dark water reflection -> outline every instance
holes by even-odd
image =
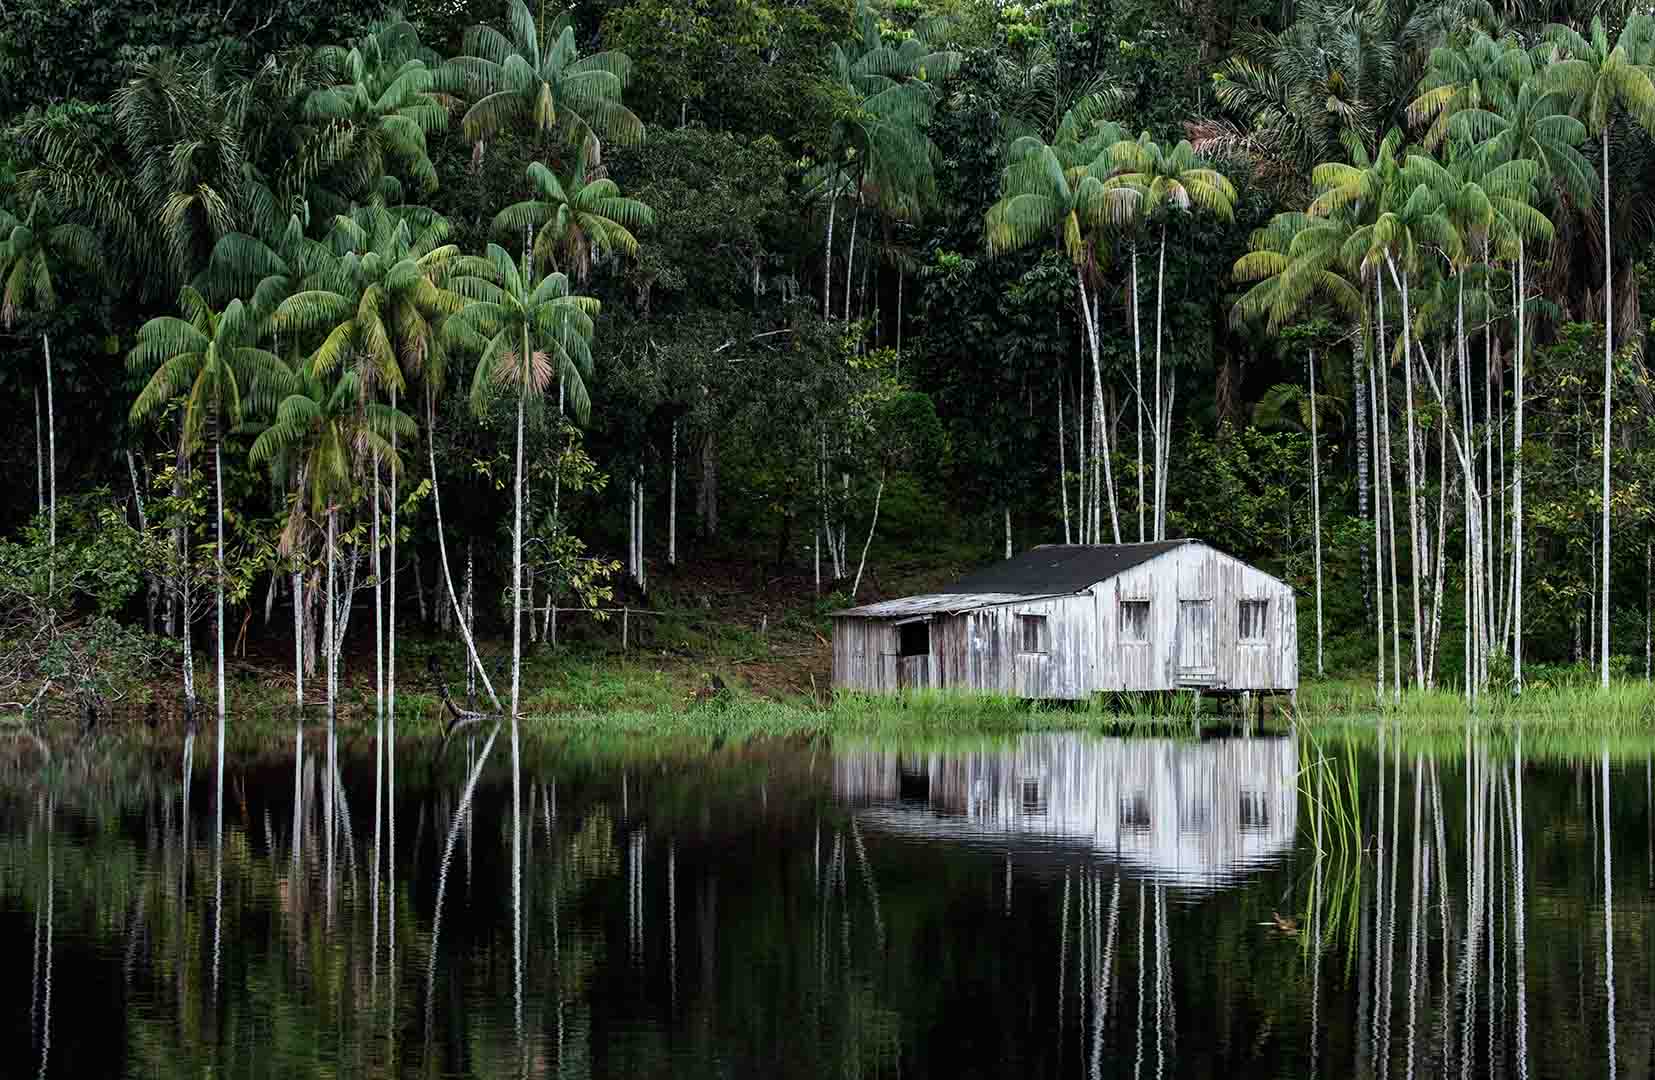
[[[220,793],[210,738],[160,757],[111,746],[15,744],[0,763],[0,1032],[9,1037],[0,1075],[845,1076],[1438,1076],[1649,1076],[1655,969],[1647,936],[1655,871],[1648,758],[1618,751],[1565,760],[1520,760],[1520,745],[1474,742],[1441,757],[1369,738],[1354,753],[1362,835],[1339,829],[1345,750],[1287,737],[1186,741],[1053,735],[913,753],[780,742],[709,751],[608,751],[525,739],[515,798],[508,731],[482,732],[446,747],[403,744],[393,771],[376,763],[371,738],[334,743],[318,732],[229,764]]]

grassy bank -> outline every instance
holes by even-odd
[[[1391,724],[1415,730],[1462,730],[1467,724],[1540,728],[1556,727],[1585,732],[1610,732],[1655,730],[1655,685],[1638,679],[1614,682],[1607,690],[1598,686],[1549,683],[1530,684],[1520,695],[1504,691],[1488,693],[1471,706],[1462,693],[1452,690],[1404,690],[1399,701],[1388,694],[1377,704],[1373,682],[1323,681],[1305,683],[1298,694],[1300,719],[1315,726],[1358,724],[1371,725],[1383,718]]]

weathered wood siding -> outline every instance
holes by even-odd
[[[1029,698],[1082,699],[1097,691],[1147,691],[1185,689],[1286,691],[1298,687],[1296,603],[1291,589],[1270,576],[1204,544],[1189,543],[1125,571],[1078,594],[989,604],[970,610],[897,618],[842,616],[834,619],[834,685],[840,689],[876,693],[932,688],[1001,693]],[[929,629],[929,650],[925,656],[900,657],[901,624],[924,621]],[[1144,641],[1122,638],[1122,603],[1147,603]],[[1241,639],[1242,601],[1266,604],[1260,640]],[[1042,618],[1036,649],[1028,649],[1022,617]]]
[[[1187,544],[1094,586],[1098,615],[1095,690],[1166,690],[1189,687],[1235,690],[1293,690],[1298,686],[1296,610],[1292,589],[1267,574],[1203,544]],[[1121,602],[1149,602],[1148,642],[1136,643],[1121,640]],[[1240,640],[1242,600],[1266,602],[1264,639],[1253,643]]]
[[[1094,596],[1086,592],[1068,597],[1036,599],[986,607],[956,614],[943,613],[922,617],[929,627],[929,654],[925,657],[898,657],[900,624],[914,619],[875,619],[851,616],[834,619],[834,683],[837,688],[876,693],[923,688],[936,688],[998,693],[1033,698],[1081,699],[1090,694],[1096,619]],[[1038,650],[1024,650],[1020,617],[1044,618]]]

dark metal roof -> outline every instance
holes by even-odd
[[[1188,538],[1164,541],[1116,545],[1046,545],[1031,549],[1011,559],[967,575],[952,585],[938,589],[939,593],[998,593],[1024,595],[1052,595],[1078,592],[1193,541]]]

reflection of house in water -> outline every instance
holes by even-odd
[[[1076,734],[1027,735],[1002,750],[943,755],[849,752],[835,762],[835,795],[861,807],[857,817],[868,831],[1032,853],[1081,848],[1157,880],[1178,885],[1218,887],[1278,860],[1290,850],[1296,829],[1298,755],[1292,738],[1242,738],[1207,741],[1099,738]]]

